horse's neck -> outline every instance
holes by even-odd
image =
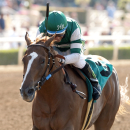
[[[36,105],[34,105],[37,110],[38,108],[40,113],[41,112],[45,114],[52,113],[56,111],[60,106],[60,105],[64,98],[65,94],[62,93],[66,92],[64,90],[64,84],[63,86],[64,82],[63,80],[64,76],[62,70],[59,71],[53,75],[50,79],[46,81],[44,85],[42,86],[41,90],[38,91],[36,95],[35,101],[34,104]]]
[[[53,75],[52,76],[49,80],[46,81],[44,85],[43,85],[41,89],[37,94],[38,97],[38,94],[43,97],[41,98],[44,100],[46,100],[46,102],[51,102],[58,99],[61,95],[62,96],[63,87],[64,81],[64,75],[62,71],[63,70],[60,70]],[[53,71],[56,69],[58,69],[54,66],[52,70]]]

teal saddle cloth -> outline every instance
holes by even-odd
[[[88,63],[89,63],[89,64],[94,72],[98,80],[101,87],[101,89],[102,91],[107,81],[111,75],[113,70],[113,65],[106,61],[107,62],[102,61],[91,55],[88,55],[85,61]],[[88,101],[89,103],[92,99],[93,90],[90,80],[84,75],[86,77],[86,81],[88,88]]]

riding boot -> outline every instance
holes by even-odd
[[[88,63],[87,62],[83,69],[80,70],[87,76],[87,77],[90,81],[93,87],[93,99],[96,100],[100,97],[101,93],[101,87],[99,83],[98,84],[98,79],[97,79],[95,74]]]

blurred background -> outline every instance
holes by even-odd
[[[84,54],[98,54],[103,56],[108,59],[112,60],[123,59],[129,59],[130,57],[129,49],[130,41],[130,0],[73,0],[0,0],[0,58],[1,56],[0,65],[15,64],[21,64],[21,59],[25,46],[25,42],[24,37],[27,30],[31,39],[35,41],[36,34],[38,27],[45,17],[46,11],[46,3],[49,2],[50,4],[50,11],[59,10],[65,13],[65,15],[73,18],[78,21],[81,27],[83,38],[85,41],[85,49]],[[7,60],[9,56],[10,60],[12,55],[13,61]],[[94,47],[97,50],[93,50]],[[106,50],[102,50],[103,47]]]
[[[32,103],[28,103],[22,100],[19,91],[23,76],[23,71],[22,58],[26,48],[25,38],[24,37],[27,31],[31,40],[35,40],[36,36],[37,30],[41,22],[45,19],[46,9],[46,3],[49,2],[50,4],[50,11],[57,10],[64,12],[66,16],[72,17],[73,19],[77,20],[80,25],[82,33],[82,38],[85,42],[84,47],[84,55],[93,54],[100,55],[108,59],[113,65],[117,71],[120,85],[124,85],[126,79],[130,74],[130,0],[79,0],[0,0],[0,130],[30,130],[32,127],[32,121],[31,117]],[[127,114],[117,116],[111,130],[130,130],[130,106],[125,106]],[[127,87],[130,83],[130,79],[126,83],[128,82]],[[130,91],[127,92],[130,98]],[[94,130],[93,126],[90,130]]]

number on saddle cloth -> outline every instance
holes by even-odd
[[[96,76],[96,77],[98,80],[101,87],[102,90],[105,85],[110,76],[111,76],[113,68],[113,64],[112,66],[111,64],[104,61],[102,61],[94,57],[89,57],[85,60],[88,64],[89,62],[89,64],[94,72]]]

